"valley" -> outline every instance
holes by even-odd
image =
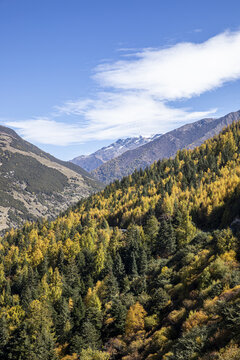
[[[146,168],[114,182],[99,192],[81,200],[53,221],[41,220],[7,232],[1,240],[1,303],[0,352],[3,359],[18,358],[24,354],[24,359],[34,358],[41,348],[40,359],[75,360],[79,359],[149,359],[179,360],[186,359],[231,359],[232,354],[240,355],[240,347],[238,334],[239,290],[240,267],[239,260],[240,172],[240,122],[234,122],[217,135],[192,150],[180,150],[173,159],[163,159]]]

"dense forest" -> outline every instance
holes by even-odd
[[[26,224],[20,229],[7,231],[0,243],[0,359],[33,360],[139,360],[143,359],[154,360],[236,360],[240,358],[240,149],[240,121],[223,130],[221,134],[207,141],[197,149],[179,151],[174,159],[161,160],[145,170],[136,171],[131,175],[109,185],[102,191],[80,202],[52,222],[45,220]]]

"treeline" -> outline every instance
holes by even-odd
[[[232,360],[240,358],[239,318],[240,302],[239,233],[240,153],[240,122],[225,129],[222,133],[193,150],[178,152],[175,158],[160,161],[145,170],[136,171],[131,175],[109,185],[102,191],[80,202],[53,222],[43,221],[27,223],[21,229],[9,231],[0,241],[0,359],[43,360],[105,360],[109,359],[138,360],[180,360],[201,359]]]

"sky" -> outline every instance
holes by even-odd
[[[185,0],[23,0],[0,0],[0,124],[13,128],[20,136],[60,159],[67,160],[80,155],[90,153],[120,138],[142,135],[146,136],[158,133],[164,133],[185,124],[207,117],[218,117],[240,109],[240,0],[203,0],[199,1]]]

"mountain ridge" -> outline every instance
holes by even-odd
[[[133,149],[143,145],[156,138],[161,136],[161,134],[156,134],[148,137],[146,136],[129,137],[125,139],[119,139],[113,143],[100,149],[89,155],[83,155],[76,157],[70,161],[75,164],[80,166],[89,172],[94,170],[101,165],[106,162],[118,156],[131,149]]]
[[[27,220],[33,220],[37,217],[47,216],[51,218],[81,198],[88,195],[97,189],[101,188],[101,184],[94,180],[91,175],[84,170],[74,164],[57,159],[28,142],[24,140],[13,130],[4,126],[0,126],[0,198],[1,202],[0,213],[0,231],[8,227],[16,226]]]
[[[91,172],[92,175],[100,181],[104,183],[108,183],[128,175],[136,169],[144,168],[150,165],[157,160],[174,156],[178,150],[184,149],[191,149],[202,144],[206,140],[217,134],[226,126],[239,119],[240,117],[240,111],[236,111],[219,118],[210,118],[202,119],[190,124],[186,124],[163,135],[159,138],[137,148],[126,152],[118,157],[107,162]]]

